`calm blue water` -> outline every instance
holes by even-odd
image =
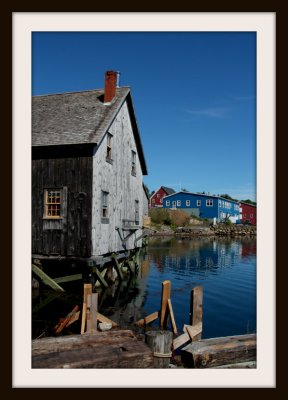
[[[256,331],[256,240],[244,239],[240,240],[218,239],[163,239],[151,239],[145,256],[149,261],[149,271],[146,280],[146,288],[143,308],[148,315],[159,308],[161,295],[161,282],[167,279],[171,281],[171,299],[178,331],[182,332],[183,324],[189,324],[190,300],[191,289],[199,285],[203,286],[203,338],[250,333]]]
[[[138,260],[138,274],[131,279],[115,285],[105,290],[98,288],[99,297],[98,302],[99,311],[115,321],[124,328],[135,329],[134,322],[160,309],[162,282],[166,280],[171,280],[171,300],[178,331],[182,333],[184,324],[189,324],[190,302],[191,291],[194,287],[199,285],[203,286],[203,329],[202,338],[242,334],[256,332],[256,240],[246,238],[233,240],[225,238],[182,239],[166,237],[167,238],[150,238],[148,246],[144,249]],[[32,336],[36,337],[42,331],[49,321],[50,326],[54,326],[60,316],[65,316],[77,303],[82,310],[83,292],[83,285],[62,284],[66,292],[59,296],[40,311],[33,314],[33,325],[36,329]],[[46,296],[51,296],[51,292],[42,290],[35,300],[36,305],[40,301],[45,301]],[[80,322],[71,325],[75,334],[80,332]],[[157,326],[159,319],[149,326]]]

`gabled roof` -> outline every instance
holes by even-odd
[[[119,87],[113,100],[108,104],[103,102],[104,94],[104,89],[68,93],[37,96],[32,97],[32,147],[68,145],[99,144],[105,134],[111,125],[123,103],[127,100],[128,107],[143,174],[147,175],[147,169],[140,137],[137,125],[130,89],[129,87]]]
[[[183,193],[184,194],[195,196],[205,197],[221,199],[221,200],[225,200],[225,201],[234,203],[239,204],[239,202],[238,201],[230,200],[220,196],[215,195],[211,195],[200,193],[196,193],[184,191],[179,191],[170,195],[168,195],[164,197],[165,199],[169,197],[171,197],[175,195]]]
[[[161,186],[163,189],[167,194],[167,195],[171,195],[171,194],[175,193],[174,189],[168,187],[162,186]]]

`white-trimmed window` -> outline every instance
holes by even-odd
[[[206,207],[212,207],[213,205],[213,200],[211,199],[207,199],[206,202]]]
[[[186,200],[186,206],[189,207],[190,207],[190,200]]]
[[[61,218],[62,204],[63,204],[62,191],[61,189],[45,189],[44,192],[44,218],[58,219]]]
[[[170,206],[170,200],[166,200],[166,206]]]
[[[176,208],[176,201],[172,201],[172,207],[175,208]]]
[[[254,216],[254,214],[250,214],[250,218],[253,218]]]
[[[197,200],[196,203],[196,204],[199,208],[201,205],[201,200]]]
[[[160,201],[161,204],[163,204],[163,198],[161,198]]]
[[[178,207],[181,206],[181,200],[177,200],[177,205]]]

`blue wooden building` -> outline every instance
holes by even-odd
[[[194,215],[197,217],[206,218],[212,221],[215,217],[217,222],[224,221],[227,217],[233,224],[240,220],[240,203],[215,195],[193,193],[184,191],[180,191],[163,198],[163,207],[171,209],[180,209],[186,212],[190,215]]]

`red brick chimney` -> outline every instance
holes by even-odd
[[[110,103],[113,99],[115,97],[118,77],[118,73],[114,71],[106,71],[105,76],[105,80],[104,99],[104,103]]]

